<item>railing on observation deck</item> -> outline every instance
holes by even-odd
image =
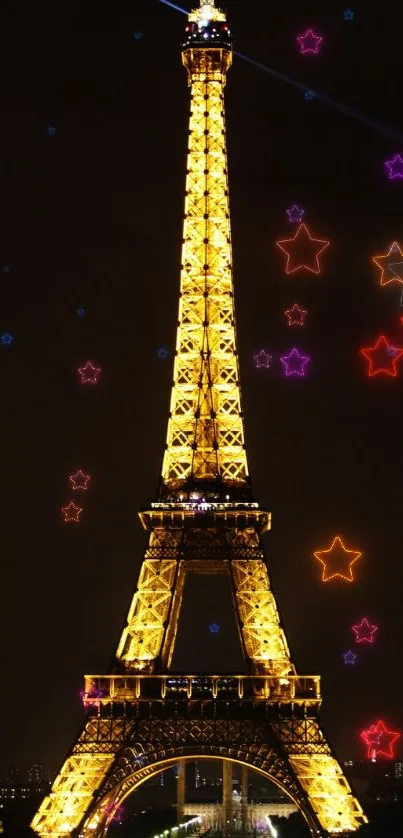
[[[247,675],[139,675],[85,675],[85,688],[82,694],[84,706],[107,704],[111,702],[144,702],[165,700],[170,701],[205,700],[214,699],[226,701],[285,703],[293,702],[317,704],[320,699],[320,676],[294,676],[278,677]]]

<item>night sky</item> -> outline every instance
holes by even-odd
[[[13,266],[0,274],[0,331],[15,335],[11,346],[0,345],[2,415],[1,699],[0,768],[41,762],[56,770],[80,728],[82,675],[106,672],[114,654],[136,582],[145,542],[136,512],[156,495],[166,432],[177,315],[189,96],[179,48],[185,17],[157,0],[102,2],[71,0],[45,5],[22,1],[1,11],[1,199],[0,264]],[[395,730],[403,729],[401,649],[402,639],[402,378],[370,377],[358,350],[384,332],[397,347],[403,344],[399,287],[381,288],[372,258],[403,237],[403,181],[387,180],[382,162],[403,149],[401,26],[391,3],[354,5],[355,20],[344,21],[342,3],[270,3],[259,0],[226,2],[236,50],[374,119],[377,129],[320,101],[306,101],[301,90],[236,57],[227,82],[227,117],[237,323],[249,463],[255,496],[273,515],[273,531],[265,540],[270,574],[298,672],[323,675],[323,725],[341,759],[365,757],[357,731],[381,717]],[[230,597],[221,579],[204,579],[188,586],[175,661],[180,670],[241,667]],[[330,241],[322,276],[284,274],[284,259],[273,243],[294,233],[284,211],[295,202],[303,205],[312,234]],[[356,565],[357,582],[323,582],[313,551],[327,546],[337,533],[364,556]],[[62,525],[59,508],[72,498],[67,477],[79,467],[93,475],[80,525]],[[376,645],[360,649],[356,666],[346,668],[341,654],[354,646],[350,625],[365,616],[380,626]],[[300,380],[283,377],[277,357],[295,345],[312,357],[308,376]],[[295,36],[310,24],[326,36],[322,56],[299,56]],[[92,388],[79,386],[75,369],[90,358],[103,369],[100,385]],[[283,311],[296,301],[309,310],[307,329],[287,329]],[[252,355],[262,347],[277,356],[272,370],[255,370]],[[160,346],[170,350],[167,360],[156,357]],[[212,621],[220,624],[219,635],[208,632]]]

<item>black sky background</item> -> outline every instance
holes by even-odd
[[[79,696],[83,673],[105,672],[114,653],[137,578],[145,542],[135,513],[155,496],[165,439],[177,312],[189,93],[178,50],[185,17],[153,0],[108,3],[71,1],[37,5],[23,1],[3,4],[0,16],[1,207],[0,264],[12,263],[12,271],[0,273],[0,329],[16,336],[11,347],[0,346],[2,410],[2,546],[0,596],[0,766],[41,762],[56,770],[83,720]],[[401,651],[402,639],[402,379],[369,379],[357,351],[383,333],[403,345],[397,289],[380,289],[370,258],[403,236],[403,183],[386,181],[382,160],[403,149],[401,25],[392,3],[354,5],[355,22],[345,23],[341,3],[233,1],[227,3],[236,49],[402,133],[401,143],[318,101],[306,102],[302,92],[236,58],[227,83],[227,118],[238,334],[249,461],[255,495],[273,514],[273,531],[266,539],[269,570],[298,671],[323,676],[323,723],[341,759],[365,756],[357,731],[382,716],[394,729],[403,729]],[[188,585],[175,664],[182,670],[240,667],[230,600],[219,579],[199,580]],[[306,208],[308,225],[317,236],[331,240],[322,277],[286,277],[274,241],[291,233],[284,210],[295,201]],[[355,584],[320,583],[320,568],[311,555],[338,533],[362,553]],[[295,345],[313,357],[306,380],[283,379],[277,365],[270,371],[253,369],[252,354],[263,347],[277,355]],[[60,524],[60,506],[69,500],[68,475],[79,466],[92,475],[92,490],[85,499],[81,526]],[[341,654],[352,646],[351,624],[366,615],[381,627],[375,647],[360,649],[356,667],[345,668]],[[297,55],[295,35],[311,23],[326,35],[323,55],[315,60]],[[103,366],[102,384],[92,389],[78,386],[75,369],[89,358]],[[296,300],[309,309],[309,328],[293,332],[285,326],[283,310]],[[170,349],[167,361],[156,358],[160,346]],[[219,636],[208,633],[211,621],[221,624]],[[80,304],[88,310],[84,319],[74,313]]]

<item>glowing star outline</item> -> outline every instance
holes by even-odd
[[[301,270],[305,270],[315,274],[320,274],[321,269],[319,261],[319,257],[330,245],[330,240],[322,240],[312,237],[308,228],[304,223],[301,223],[298,228],[294,236],[288,239],[276,241],[276,246],[286,254],[287,258],[285,272],[288,275],[297,272]],[[312,244],[316,243],[323,246],[317,248],[313,251],[316,265],[315,267],[310,266],[303,263],[293,266],[293,259],[292,248],[288,248],[283,245],[298,243],[304,236]]]
[[[69,476],[69,480],[71,484],[73,491],[88,491],[88,484],[91,479],[91,475],[84,473],[80,468],[77,471]]]
[[[368,377],[372,377],[378,375],[387,375],[391,377],[396,377],[398,373],[396,364],[403,355],[403,348],[394,346],[390,343],[384,335],[380,335],[375,344],[371,347],[364,347],[360,349],[360,353],[369,364],[368,371]],[[385,359],[388,363],[387,367],[383,367],[375,368],[374,362],[372,355],[379,351],[384,352]]]
[[[14,339],[14,336],[7,332],[1,335],[1,343],[4,345],[11,345]]]
[[[315,91],[309,89],[307,90],[306,90],[304,94],[304,98],[308,101],[311,101],[315,99],[316,95]]]
[[[273,359],[273,355],[269,353],[266,350],[262,349],[253,355],[254,364],[256,369],[260,369],[262,368],[269,369],[272,363]]]
[[[320,48],[323,41],[323,36],[317,34],[313,29],[309,28],[305,32],[300,34],[296,39],[298,43],[300,50],[300,54],[303,55],[309,53],[316,55],[320,54]]]
[[[302,220],[306,213],[304,209],[297,204],[293,204],[293,205],[285,211],[288,217],[288,221],[291,223],[296,223],[301,224]]]
[[[364,617],[361,622],[351,626],[351,630],[355,635],[355,642],[358,644],[362,643],[366,643],[371,644],[375,642],[377,631],[378,633],[379,627],[375,624],[371,624],[368,619]]]
[[[393,241],[387,253],[383,255],[375,256],[371,259],[381,272],[380,279],[380,285],[383,287],[394,282],[403,285],[403,252],[398,242],[397,241]],[[386,261],[390,255],[397,253],[402,257],[402,261]],[[385,271],[389,271],[394,275],[389,279],[385,278]],[[396,272],[395,268],[400,268],[400,270]]]
[[[314,556],[323,565],[322,576],[322,581],[327,582],[337,577],[349,582],[354,582],[354,577],[352,571],[352,567],[362,554],[360,551],[350,550],[345,546],[341,537],[336,536],[328,549],[325,549],[314,552]],[[345,554],[346,560],[348,555],[352,557],[346,562],[347,568],[345,573],[338,571],[328,574],[327,567],[327,561],[326,557],[331,557],[335,550],[341,550]]]
[[[91,361],[87,361],[84,366],[77,369],[78,374],[80,377],[80,384],[98,384],[102,372],[101,368],[95,366]]]
[[[393,746],[397,740],[401,737],[400,731],[394,731],[388,730],[385,724],[382,720],[378,720],[378,722],[374,723],[367,729],[361,730],[360,736],[368,747],[367,755],[368,759],[375,761],[377,755],[381,755],[389,759],[394,759],[395,757],[393,750]],[[388,751],[384,750],[384,746],[382,742],[382,738],[388,739],[387,745]]]
[[[298,304],[294,303],[290,309],[286,309],[284,313],[288,320],[288,326],[301,326],[301,327],[305,326],[305,319],[309,312]]]
[[[64,517],[64,523],[74,522],[75,523],[80,523],[80,516],[84,508],[79,507],[71,500],[67,505],[61,508],[61,511]]]
[[[295,346],[287,355],[280,356],[280,362],[282,363],[286,377],[294,376],[304,377],[306,372],[306,366],[311,360],[310,356],[303,356]],[[292,366],[295,359],[298,359],[299,367]]]
[[[349,8],[344,11],[343,16],[345,21],[350,21],[354,20],[355,12],[351,9]]]
[[[348,650],[347,652],[343,653],[343,657],[345,665],[354,665],[356,662],[357,658],[357,654],[352,651],[353,650]]]
[[[396,153],[394,157],[390,160],[383,163],[388,172],[388,177],[390,180],[399,179],[403,179],[403,158],[400,153]]]

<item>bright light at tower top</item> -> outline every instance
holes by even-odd
[[[207,3],[200,0],[200,8],[192,10],[189,14],[189,21],[198,23],[201,26],[206,26],[213,21],[226,21],[226,14],[219,9],[215,7],[215,0]]]

